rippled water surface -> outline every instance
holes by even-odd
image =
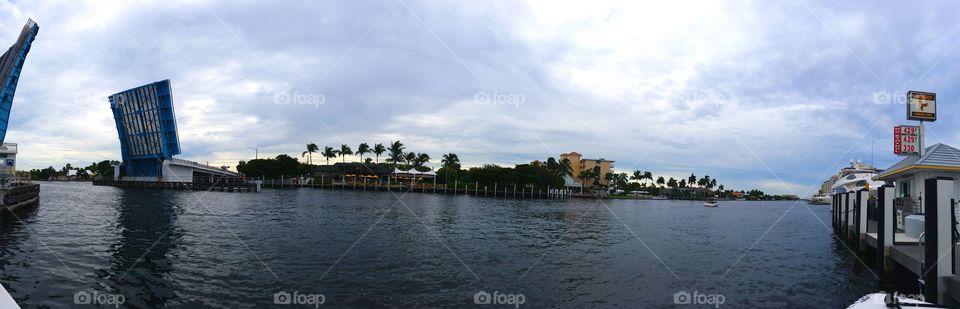
[[[188,192],[98,187],[85,183],[42,183],[40,207],[3,221],[0,232],[0,281],[22,306],[73,307],[75,293],[83,291],[124,295],[127,305],[138,307],[180,306],[245,307],[274,307],[274,294],[281,291],[324,294],[327,307],[473,307],[475,292],[523,294],[526,307],[673,307],[675,293],[722,294],[728,307],[843,307],[877,288],[869,271],[858,268],[854,258],[831,238],[829,207],[790,202],[721,202],[720,208],[703,208],[702,202],[617,200],[516,200],[410,193],[336,191],[311,189],[269,190],[259,193]]]

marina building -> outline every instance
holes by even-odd
[[[352,183],[373,183],[385,184],[390,181],[410,182],[411,180],[417,182],[431,182],[436,178],[436,173],[431,171],[423,172],[419,172],[413,169],[407,170],[400,170],[385,163],[371,164],[356,162],[348,162],[346,163],[335,163],[331,165],[322,165],[313,167],[312,173],[315,181],[319,181],[325,183],[329,182]]]
[[[922,156],[914,154],[908,156],[876,176],[876,179],[892,183],[896,189],[895,194],[895,202],[898,211],[902,211],[904,217],[913,213],[924,213],[924,207],[921,201],[924,180],[929,178],[946,177],[960,180],[960,155],[960,150],[944,144],[939,143],[927,147]],[[960,181],[955,183],[954,192],[960,192]]]

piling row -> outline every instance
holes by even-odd
[[[387,191],[428,193],[458,195],[467,195],[479,197],[489,197],[537,199],[570,198],[574,194],[568,189],[559,189],[548,187],[525,187],[513,185],[505,187],[495,183],[492,187],[479,185],[478,183],[460,185],[457,181],[452,188],[442,184],[416,184],[368,182],[316,182],[310,181],[306,182],[288,179],[266,179],[261,181],[264,188],[309,188],[366,191]]]
[[[895,197],[896,191],[894,186],[890,184],[878,187],[874,196],[866,188],[853,192],[836,193],[832,197],[832,225],[835,238],[846,249],[856,254],[860,263],[866,264],[877,277],[882,288],[895,290],[903,294],[922,295],[925,301],[946,306],[955,306],[960,303],[960,281],[955,268],[957,261],[956,252],[957,234],[955,214],[956,210],[954,179],[940,177],[925,179],[922,200],[923,210],[916,215],[923,215],[922,228],[914,232],[905,219],[898,220],[900,201]]]

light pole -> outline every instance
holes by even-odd
[[[255,160],[258,159],[258,148],[254,147],[248,147],[245,149],[250,149],[255,150]]]

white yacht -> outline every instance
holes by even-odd
[[[829,193],[832,194],[837,193],[854,192],[861,189],[866,188],[872,191],[885,184],[885,182],[872,180],[880,171],[871,165],[863,163],[857,160],[850,160],[850,166],[842,169],[837,175],[837,179],[833,184]]]
[[[820,205],[830,205],[832,200],[830,196],[828,195],[822,194],[819,194],[811,196],[809,200],[811,204]]]

